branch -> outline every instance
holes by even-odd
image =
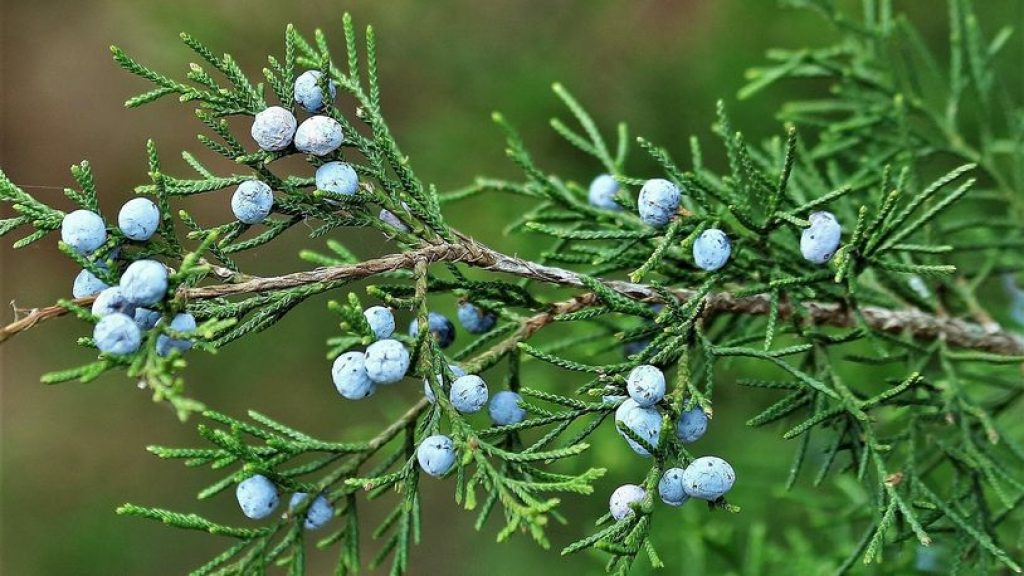
[[[461,262],[481,269],[508,274],[562,286],[585,287],[584,277],[574,271],[539,264],[500,253],[470,239],[457,243],[436,243],[404,253],[389,255],[352,265],[327,267],[275,277],[249,279],[242,282],[179,289],[178,296],[184,299],[205,299],[286,289],[317,283],[359,279],[403,269],[411,269],[418,262]],[[1006,355],[1024,355],[1024,339],[1001,328],[986,328],[965,320],[929,314],[916,309],[897,310],[868,306],[858,309],[865,323],[871,329],[887,333],[904,334],[920,340],[943,340],[950,346]],[[751,315],[769,315],[771,297],[767,293],[739,298],[723,291],[706,296],[705,315],[724,313]],[[801,312],[811,324],[844,327],[856,326],[855,315],[840,304],[821,302],[803,302]],[[61,305],[31,310],[28,316],[0,329],[0,343],[42,321],[66,314],[66,310]],[[629,298],[653,303],[662,301],[662,296],[649,285],[613,280],[603,282],[607,287]],[[697,297],[697,291],[683,288],[669,290],[681,302]],[[780,303],[779,318],[792,317],[795,308],[791,303]],[[74,301],[83,305],[90,304],[92,297]]]

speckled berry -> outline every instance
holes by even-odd
[[[496,315],[492,312],[483,309],[467,301],[463,301],[458,304],[457,311],[457,317],[461,325],[469,332],[475,334],[481,334],[490,330],[495,326],[497,319]]]
[[[279,504],[278,490],[271,480],[261,475],[254,475],[239,483],[236,489],[236,498],[243,513],[251,519],[262,519],[272,514]]]
[[[434,336],[440,348],[446,348],[454,342],[455,338],[455,330],[454,326],[450,320],[442,314],[435,312],[429,312],[428,317],[428,326],[429,332]],[[408,333],[410,337],[417,338],[419,331],[418,319],[413,319],[409,326]]]
[[[162,315],[157,311],[140,307],[136,309],[133,317],[136,324],[141,330],[148,330],[156,326]]]
[[[290,146],[296,133],[297,122],[295,116],[285,108],[275,106],[268,108],[257,114],[251,128],[251,136],[261,149],[272,152],[284,150]]]
[[[723,267],[729,260],[731,253],[731,243],[725,232],[715,228],[711,228],[702,232],[695,241],[693,245],[693,257],[696,265],[700,268],[707,271],[715,271]]]
[[[666,388],[666,383],[664,375],[661,370],[654,366],[648,365],[640,365],[633,369],[627,377],[627,390],[631,398],[641,407],[648,408],[660,401],[664,396]]]
[[[376,385],[367,374],[365,366],[366,357],[364,353],[353,351],[342,354],[335,359],[332,368],[332,378],[338,393],[346,399],[357,400],[365,398],[374,394],[376,390]]]
[[[719,499],[730,490],[735,481],[735,473],[732,467],[723,459],[712,456],[706,456],[695,459],[686,469],[683,476],[684,489],[690,497],[711,501]]]
[[[441,477],[451,470],[456,461],[456,452],[454,442],[450,437],[441,434],[428,437],[421,442],[417,449],[417,460],[422,470],[429,475],[436,477]]]
[[[356,171],[347,163],[335,161],[326,163],[318,168],[315,175],[315,180],[317,189],[340,195],[351,196],[357,193],[359,186],[359,180]]]
[[[378,216],[381,221],[393,228],[402,232],[408,233],[411,229],[393,213],[385,209],[381,209]]]
[[[266,183],[256,180],[251,180],[242,183],[233,194],[231,200],[231,209],[236,218],[242,223],[251,225],[259,223],[268,217],[272,209],[274,201],[273,191]]]
[[[449,398],[454,407],[460,412],[468,414],[474,413],[480,410],[487,402],[489,394],[488,388],[486,382],[478,376],[474,375],[467,375],[458,378],[452,383],[449,395]]]
[[[684,469],[680,468],[671,468],[665,471],[659,482],[658,488],[660,497],[664,503],[675,507],[682,506],[689,498],[684,489],[683,483]]]
[[[168,272],[166,267],[160,262],[153,260],[138,260],[129,265],[120,279],[120,286],[125,298],[130,302],[138,306],[145,306],[159,303],[165,297],[168,287]]]
[[[107,288],[100,292],[93,302],[91,310],[92,314],[99,317],[104,317],[111,314],[120,313],[129,316],[133,316],[135,312],[136,307],[126,299],[121,288],[117,286]]]
[[[89,270],[83,269],[75,278],[72,290],[72,294],[74,298],[84,298],[98,294],[109,287],[108,285],[93,274]]]
[[[707,415],[701,407],[697,406],[687,411],[682,412],[676,424],[676,435],[679,440],[684,443],[691,443],[696,441],[702,437],[707,431],[709,421]]]
[[[617,409],[615,414],[616,422],[623,425],[652,446],[657,446],[659,441],[662,421],[660,413],[652,408],[644,408],[638,405],[634,399],[630,398],[624,401]],[[619,430],[620,435],[624,437],[632,450],[639,455],[646,457],[650,456],[650,452],[643,446]]]
[[[810,226],[803,230],[800,243],[800,250],[805,259],[816,264],[824,264],[831,258],[839,247],[841,236],[841,227],[833,214],[824,211],[812,213],[809,217]]]
[[[424,378],[424,394],[430,403],[436,402],[436,397],[431,386],[431,382]],[[449,364],[448,367],[456,379],[466,375],[466,372],[460,367],[454,364]],[[438,374],[438,380],[443,380],[444,378],[443,374]]]
[[[388,338],[395,332],[395,320],[392,311],[388,308],[381,306],[374,306],[365,310],[363,314],[375,336],[378,340]]]
[[[98,349],[102,352],[114,355],[126,355],[137,351],[141,343],[141,333],[131,317],[120,313],[115,313],[102,317],[94,328],[93,339]]]
[[[193,344],[191,340],[179,338],[175,338],[165,334],[160,334],[157,339],[156,350],[160,356],[165,356],[170,355],[172,351],[176,350],[182,353],[186,352],[191,349]],[[197,327],[196,321],[193,315],[188,313],[179,313],[170,321],[170,329],[181,334],[187,334],[195,331]]]
[[[81,254],[87,254],[91,253],[100,247],[106,242],[107,236],[106,228],[103,219],[96,213],[86,210],[76,210],[64,216],[61,226],[61,240],[75,251]]]
[[[638,202],[638,209],[641,220],[648,225],[659,228],[665,226],[675,215],[680,203],[681,197],[680,189],[673,183],[664,179],[650,179],[645,182],[640,191]]]
[[[310,113],[320,113],[325,107],[322,90],[319,81],[322,75],[321,72],[314,70],[309,70],[300,75],[296,80],[294,86],[294,98],[297,103]],[[327,83],[328,93],[332,101],[336,96],[336,86],[333,80],[328,79]]]
[[[634,514],[634,505],[641,503],[646,496],[646,494],[643,488],[634,484],[625,484],[615,489],[610,498],[609,503],[609,510],[613,518],[618,521]]]
[[[591,205],[598,208],[617,211],[623,208],[615,202],[614,197],[619,191],[619,184],[610,174],[601,174],[594,179],[591,183],[588,190],[588,200]]]
[[[325,156],[332,153],[340,147],[343,141],[342,126],[335,120],[327,116],[314,116],[306,120],[300,125],[295,133],[294,142],[296,149],[302,152],[317,156]]]
[[[371,344],[366,351],[365,368],[367,374],[372,381],[378,384],[390,384],[398,382],[405,376],[410,364],[410,356],[408,351],[401,342],[391,339],[384,339]]]
[[[490,418],[495,425],[503,426],[506,425],[517,424],[525,419],[527,411],[519,405],[522,398],[519,394],[508,390],[504,390],[497,393],[491,398],[488,409]]]
[[[160,222],[160,211],[156,204],[147,198],[136,197],[123,204],[118,216],[118,225],[122,233],[129,239],[137,241],[144,241],[149,239],[155,234]]]
[[[319,494],[313,500],[305,511],[305,517],[303,525],[306,530],[315,530],[320,528],[327,524],[334,516],[334,509],[330,502],[324,494]],[[308,498],[308,494],[303,492],[297,492],[292,495],[289,504],[289,512],[293,513],[301,507]]]

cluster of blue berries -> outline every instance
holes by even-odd
[[[262,519],[272,514],[279,504],[280,499],[277,488],[271,480],[264,476],[256,474],[240,482],[236,488],[236,499],[244,515],[252,519]],[[312,501],[305,510],[304,528],[308,530],[316,530],[328,523],[334,517],[334,507],[324,494],[319,494]],[[295,492],[289,502],[288,510],[289,514],[295,514],[304,504],[310,495],[304,492]]]
[[[668,225],[678,212],[682,196],[680,188],[674,183],[665,179],[656,178],[647,180],[641,188],[637,202],[639,217],[646,224],[659,229]],[[801,253],[807,261],[817,264],[823,264],[829,261],[839,247],[841,232],[841,227],[833,214],[823,211],[812,213],[809,217],[810,226],[803,230],[800,245]],[[732,247],[728,235],[720,229],[710,228],[703,231],[693,243],[693,259],[698,268],[711,272],[721,269],[730,259]],[[601,174],[592,181],[588,190],[588,201],[594,207],[615,211],[623,210],[614,198],[620,189],[618,182],[610,174]]]
[[[355,400],[365,398],[374,394],[378,385],[393,384],[403,379],[409,368],[411,359],[409,352],[401,342],[391,338],[395,329],[395,320],[391,310],[376,305],[364,311],[364,316],[377,340],[363,352],[354,351],[346,352],[335,359],[332,369],[332,379],[339,394],[348,399]]]

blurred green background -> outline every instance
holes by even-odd
[[[8,0],[0,9],[2,60],[0,163],[11,179],[43,198],[56,198],[71,181],[67,167],[85,157],[92,162],[108,216],[145,178],[144,140],[155,137],[173,173],[184,173],[177,151],[199,149],[191,108],[169,100],[138,110],[124,110],[120,103],[146,86],[113,65],[107,46],[114,42],[145,64],[181,77],[194,57],[176,36],[186,30],[218,50],[230,52],[256,77],[269,54],[282,52],[284,24],[294,22],[304,33],[321,26],[339,47],[341,12],[351,10],[358,24],[377,27],[386,115],[420,177],[446,190],[465,184],[478,174],[517,177],[488,114],[501,109],[521,130],[542,166],[586,183],[599,168],[557,138],[546,123],[553,114],[564,115],[549,87],[556,79],[571,89],[607,129],[620,120],[683,157],[691,133],[708,138],[716,99],[734,100],[746,67],[758,64],[767,47],[813,45],[829,40],[829,32],[809,13],[779,9],[773,0],[655,1],[626,0],[369,2],[313,0],[294,2],[203,0],[144,2],[124,0]],[[202,513],[231,523],[240,519],[228,493],[209,502],[197,503],[193,494],[215,476],[156,459],[144,451],[147,444],[196,445],[193,422],[182,426],[165,406],[156,405],[131,382],[112,377],[87,385],[44,386],[38,375],[89,358],[89,352],[73,346],[85,325],[69,318],[33,330],[0,347],[0,571],[4,574],[177,574],[195,568],[227,542],[113,514],[124,501]],[[730,499],[745,509],[742,514],[710,513],[694,505],[660,518],[656,537],[671,574],[756,573],[745,561],[745,549],[765,541],[776,556],[807,548],[840,559],[858,534],[836,526],[820,508],[840,510],[859,488],[830,484],[815,495],[820,505],[805,508],[806,483],[788,496],[781,492],[794,448],[779,439],[778,430],[750,430],[742,423],[775,396],[724,385],[716,398],[714,423],[699,450],[726,456],[737,466],[739,482]],[[307,303],[275,328],[213,355],[192,354],[187,377],[191,393],[211,406],[240,416],[249,407],[326,438],[363,439],[418,396],[419,385],[357,405],[338,400],[331,386],[323,341],[336,328],[321,299]],[[424,544],[413,551],[413,574],[597,573],[603,559],[589,553],[563,559],[521,537],[496,545],[494,523],[478,535],[472,529],[473,516],[453,503],[450,482],[426,482]],[[48,304],[68,295],[76,270],[46,241],[15,254],[6,240],[0,250],[0,302],[28,306]],[[590,532],[614,485],[638,479],[645,467],[610,430],[603,430],[585,461],[611,469],[593,497],[569,498],[563,509],[570,526],[553,530],[556,549]],[[499,236],[513,208],[490,197],[450,208],[454,225],[508,252],[530,253],[532,238]],[[780,102],[817,86],[791,86],[731,107],[734,123],[756,139],[779,130],[772,114]],[[295,256],[302,246],[320,247],[297,231],[241,261],[261,274],[308,267]],[[896,3],[911,10],[930,42],[941,45],[947,34],[944,11],[931,1]],[[980,2],[996,22],[1023,21],[1022,1]],[[205,223],[228,219],[226,194],[221,202],[189,202],[187,207]],[[557,380],[557,373],[534,363],[527,377],[540,389]],[[311,573],[327,573],[335,554],[314,554]],[[377,251],[377,239],[350,243],[365,254]],[[814,573],[795,554],[791,574]],[[886,569],[909,564],[912,555],[902,554]],[[700,530],[706,542],[683,536]]]

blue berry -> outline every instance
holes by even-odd
[[[158,335],[156,347],[157,353],[161,356],[166,356],[170,355],[172,351],[176,350],[182,353],[186,352],[191,349],[193,344],[191,340],[174,338],[165,334]],[[188,313],[179,313],[170,321],[170,329],[179,333],[190,333],[196,331],[197,325],[194,316]]]
[[[824,264],[834,255],[840,243],[841,233],[841,227],[834,215],[828,212],[813,212],[809,217],[810,226],[804,229],[801,236],[800,249],[803,256],[806,260],[816,264]]]
[[[436,397],[431,386],[431,383],[428,379],[424,378],[424,393],[429,402],[432,403],[436,402]],[[448,367],[456,379],[466,375],[466,372],[460,367],[454,364],[449,364]],[[438,380],[443,381],[444,379],[443,374],[438,374]]]
[[[320,528],[327,524],[334,516],[334,508],[324,494],[318,494],[305,511],[304,529],[309,530],[315,530]],[[308,498],[308,494],[303,492],[297,492],[292,495],[289,504],[289,512],[294,513]]]
[[[449,398],[455,408],[460,412],[470,414],[479,411],[487,402],[489,394],[488,388],[486,382],[478,376],[474,375],[468,375],[457,378],[452,384],[449,395]]]
[[[675,507],[682,506],[689,498],[684,489],[683,482],[684,469],[680,468],[671,468],[666,470],[659,482],[658,488],[660,497],[664,503]]]
[[[365,368],[367,374],[372,381],[378,384],[390,384],[398,382],[405,376],[410,364],[410,357],[409,353],[401,342],[391,339],[384,339],[371,344],[366,351]]]
[[[591,183],[588,190],[588,200],[591,205],[600,208],[617,211],[622,210],[621,206],[615,202],[614,197],[619,192],[619,184],[611,175],[605,174],[601,174],[594,179]]]
[[[659,228],[665,226],[675,215],[679,206],[681,198],[680,189],[670,181],[663,179],[649,179],[641,188],[638,201],[638,209],[641,220],[648,225]]]
[[[118,216],[118,225],[125,237],[137,241],[146,241],[154,235],[160,223],[160,214],[159,209],[155,203],[148,199],[139,197],[130,200],[122,206]]]
[[[638,405],[634,399],[630,398],[622,403],[616,411],[616,422],[620,422],[627,428],[652,446],[658,446],[662,422],[661,415],[657,410],[650,408],[644,408]],[[619,431],[634,452],[645,457],[650,456],[650,452],[645,447],[623,433]]]
[[[251,180],[242,183],[236,190],[232,196],[231,201],[232,212],[238,220],[245,224],[253,225],[261,222],[268,217],[272,209],[274,201],[272,189],[266,183],[256,180]]]
[[[948,561],[944,557],[944,550],[938,545],[933,544],[930,546],[918,545],[915,552],[914,565],[914,569],[918,572],[940,574],[947,573],[948,565]]]
[[[696,406],[690,410],[682,412],[676,424],[676,435],[679,440],[684,443],[692,443],[699,439],[706,433],[708,425],[708,417],[700,406]]]
[[[126,355],[137,351],[141,343],[141,333],[131,317],[124,314],[116,313],[102,317],[94,328],[93,339],[98,349],[102,352],[114,355]]]
[[[75,251],[81,254],[87,254],[91,253],[100,247],[106,242],[107,236],[106,228],[103,219],[96,213],[86,210],[76,210],[64,216],[61,226],[61,240]]]
[[[89,270],[83,269],[76,277],[73,284],[72,293],[74,298],[83,298],[95,295],[108,288],[108,285],[93,274]]]
[[[134,320],[137,326],[142,330],[147,330],[155,327],[162,315],[157,311],[140,307],[135,309]]]
[[[377,339],[384,339],[388,338],[394,333],[395,327],[395,320],[393,314],[390,309],[380,306],[374,306],[365,310],[363,314],[375,335]]]
[[[618,521],[634,514],[634,510],[633,505],[641,503],[646,496],[646,493],[642,487],[634,484],[626,484],[617,488],[612,494],[609,501],[609,509],[613,518]]]
[[[361,352],[348,352],[336,357],[332,367],[332,379],[339,394],[350,400],[356,400],[372,396],[376,390],[376,385],[367,374],[365,366],[366,356]]]
[[[277,489],[273,482],[264,476],[256,474],[239,483],[236,489],[236,498],[241,509],[246,516],[252,519],[262,519],[272,514],[279,504],[279,498]]]
[[[512,391],[504,390],[494,395],[489,404],[489,414],[493,423],[500,426],[517,424],[525,419],[527,413],[518,403],[523,399],[520,395]]]
[[[696,265],[700,268],[707,271],[715,271],[723,267],[727,262],[731,254],[731,244],[727,235],[719,229],[711,228],[702,232],[695,241],[693,247],[693,255]]]
[[[121,288],[117,286],[113,286],[101,291],[93,303],[91,310],[93,315],[100,317],[104,317],[111,314],[120,313],[129,316],[134,316],[136,307],[126,299]]]
[[[340,147],[343,141],[342,126],[335,120],[327,116],[313,116],[302,123],[295,132],[294,143],[298,151],[317,156],[325,156],[332,153]]]
[[[385,209],[381,209],[378,217],[383,222],[391,227],[403,232],[408,233],[410,230],[408,226],[403,222],[393,213]]]
[[[730,490],[735,481],[735,473],[732,467],[723,459],[712,456],[704,456],[696,459],[687,467],[683,475],[683,482],[686,493],[692,497],[710,501],[717,500]]]
[[[450,437],[441,434],[428,437],[421,442],[417,449],[417,459],[421,469],[429,475],[436,477],[440,477],[446,474],[455,464],[456,454],[454,443]]]
[[[446,348],[454,342],[455,338],[455,328],[451,321],[447,319],[444,315],[431,311],[428,315],[428,326],[429,332],[434,336],[440,348]],[[409,327],[408,333],[410,337],[414,338],[418,337],[419,330],[418,319],[413,319]]]
[[[461,325],[469,332],[475,334],[482,334],[492,329],[496,325],[497,318],[494,313],[484,310],[477,306],[467,301],[463,301],[458,304],[457,313],[457,317]]]
[[[317,169],[315,176],[315,180],[317,189],[341,195],[351,196],[357,193],[359,186],[358,176],[354,169],[347,163],[335,161],[326,163]]]
[[[640,365],[633,369],[627,377],[627,390],[630,396],[640,407],[649,408],[661,400],[664,396],[666,388],[665,377],[661,370],[654,366],[648,365]]]
[[[284,150],[291,145],[296,132],[297,121],[294,115],[285,108],[274,106],[266,109],[256,115],[251,130],[251,136],[261,149],[272,152]]]
[[[310,113],[319,113],[324,109],[323,92],[320,86],[319,81],[321,77],[321,72],[314,70],[308,70],[297,78],[294,85],[294,97],[295,101]],[[332,100],[336,97],[336,87],[334,81],[329,79],[327,85],[329,95]]]
[[[129,265],[120,279],[120,287],[126,299],[133,304],[140,306],[152,305],[160,302],[166,294],[168,287],[168,273],[166,267],[160,262],[153,260],[138,260]]]

